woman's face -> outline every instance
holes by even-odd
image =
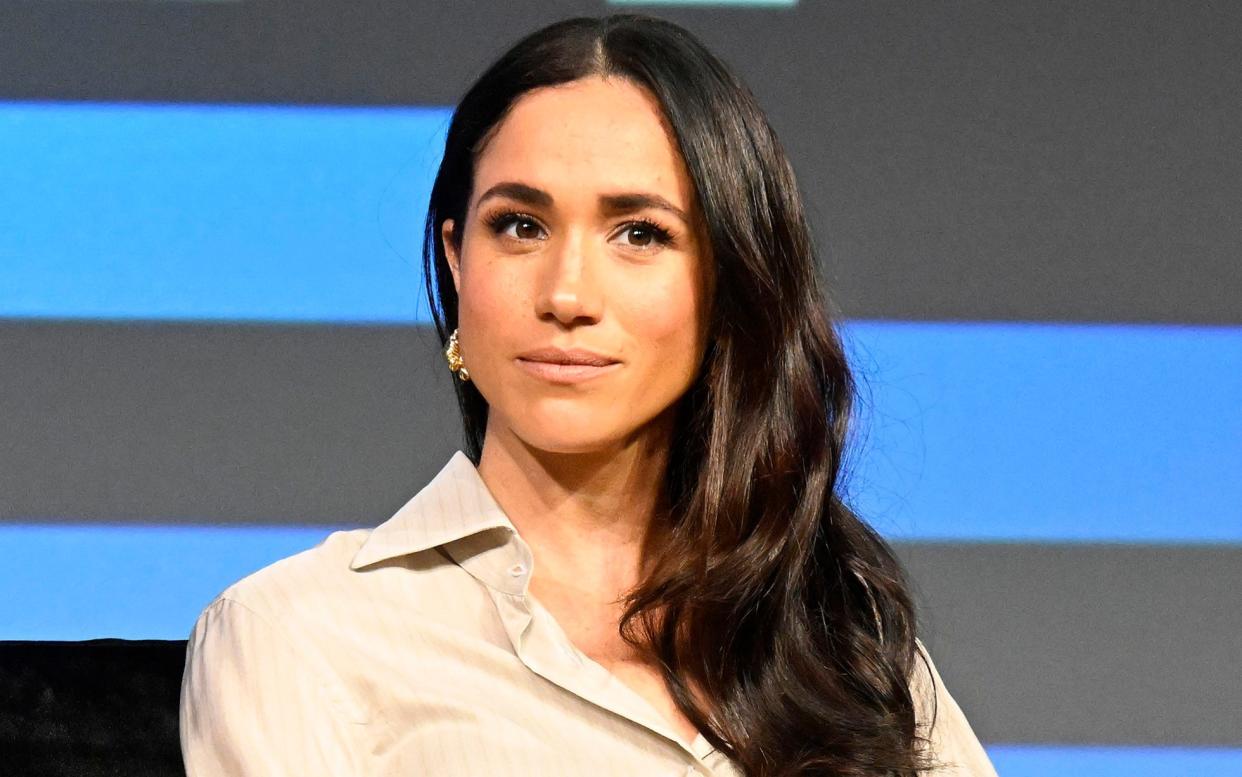
[[[459,299],[459,346],[470,377],[489,404],[488,434],[509,433],[535,449],[561,453],[603,451],[641,441],[646,432],[668,429],[669,408],[693,383],[704,352],[712,279],[711,265],[691,182],[653,95],[625,80],[593,77],[525,93],[511,108],[476,161],[474,184],[457,252],[450,237],[454,221],[444,221],[442,234]]]

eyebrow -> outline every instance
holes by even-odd
[[[644,208],[651,208],[668,211],[689,225],[690,221],[685,212],[665,198],[657,194],[642,192],[628,192],[624,193],[599,195],[600,209],[608,215],[631,213]],[[552,196],[544,190],[518,182],[501,182],[491,187],[479,197],[475,207],[481,206],[487,199],[495,197],[507,197],[531,206],[552,207],[554,202]]]

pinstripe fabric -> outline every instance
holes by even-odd
[[[685,743],[646,700],[573,646],[552,615],[527,593],[533,557],[463,452],[456,452],[437,476],[387,521],[375,528],[333,532],[320,545],[279,561],[227,587],[201,612],[189,636],[180,705],[182,749],[188,777],[270,775],[534,775],[561,776],[708,775],[740,777],[741,771],[700,736]],[[938,708],[933,736],[938,758],[961,766],[938,774],[995,775],[964,716],[937,676],[934,693],[925,672],[913,679],[924,722],[934,701]]]

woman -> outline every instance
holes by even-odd
[[[429,295],[463,411],[467,442],[433,481],[377,529],[340,532],[233,585],[206,608],[190,636],[182,697],[182,743],[188,774],[682,775],[907,775],[939,766],[944,774],[994,775],[987,757],[917,640],[911,599],[891,549],[838,497],[852,391],[851,377],[826,307],[795,178],[753,95],[684,29],[646,16],[616,15],[556,23],[521,40],[478,80],[455,110],[427,216],[425,261]]]

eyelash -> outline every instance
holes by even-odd
[[[485,217],[484,222],[492,232],[497,234],[511,224],[517,221],[528,221],[538,224],[538,220],[528,214],[512,211],[501,210],[491,214]],[[624,225],[627,229],[635,227],[639,227],[651,233],[657,243],[666,247],[672,245],[674,238],[670,231],[654,221],[647,218],[639,217],[626,222]]]

